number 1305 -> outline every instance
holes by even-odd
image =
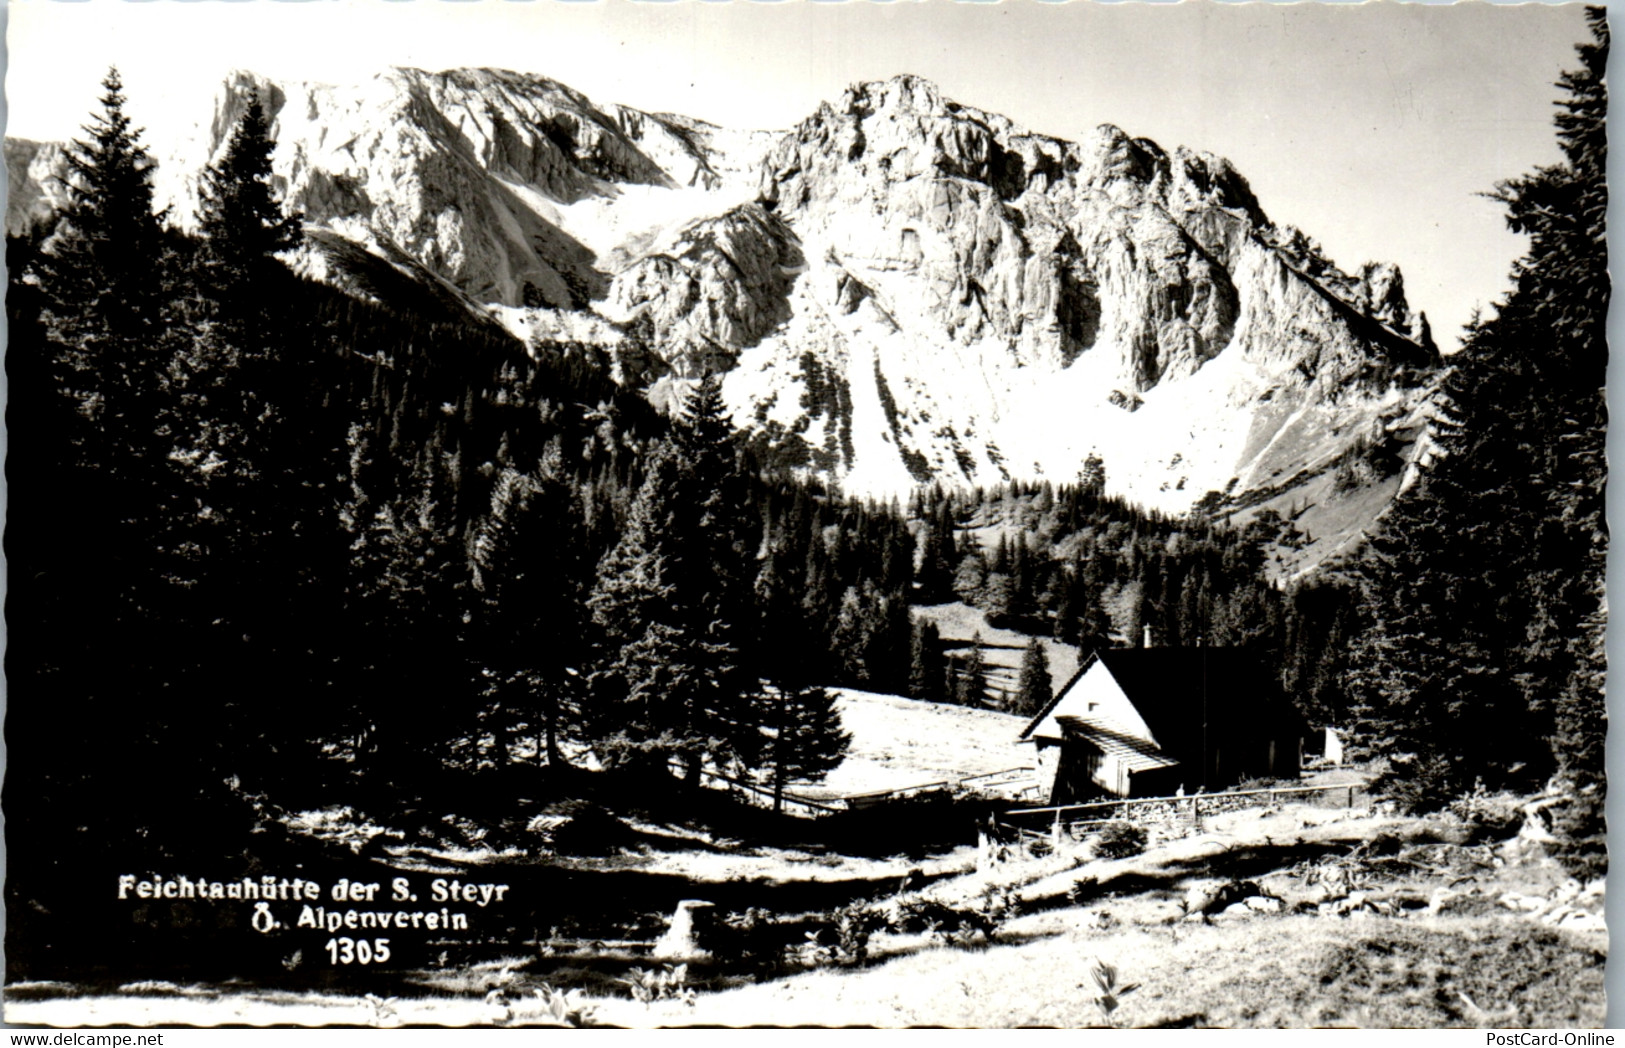
[[[330,963],[337,965],[384,963],[390,959],[389,939],[385,938],[356,940],[348,937],[330,938],[324,946],[329,953]]]

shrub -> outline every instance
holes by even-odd
[[[1570,875],[1587,881],[1606,876],[1608,865],[1608,848],[1603,789],[1598,783],[1579,791],[1553,811],[1553,830],[1560,839],[1553,849],[1555,857]]]
[[[1095,855],[1100,858],[1112,859],[1129,857],[1140,854],[1146,849],[1147,837],[1145,829],[1131,822],[1120,820],[1106,823],[1098,832],[1095,847]]]
[[[861,965],[869,961],[871,940],[876,933],[923,934],[936,941],[961,946],[993,940],[1006,922],[1019,914],[1019,899],[1014,886],[990,887],[971,905],[954,905],[914,895],[900,895],[883,902],[857,902],[832,911],[795,918],[777,918],[760,908],[721,917],[698,944],[722,965],[730,967],[762,967],[781,962],[812,967]]]
[[[1449,811],[1473,829],[1475,837],[1502,838],[1516,834],[1523,820],[1523,816],[1519,799],[1509,794],[1490,794],[1480,782],[1471,794],[1451,802],[1448,806]]]
[[[786,948],[786,933],[769,911],[752,907],[741,913],[727,913],[697,929],[697,945],[721,964],[730,967],[754,967],[778,960]]]
[[[1018,889],[1012,885],[990,886],[982,895],[974,907],[962,912],[968,918],[962,922],[962,927],[969,926],[987,941],[992,941],[1006,922],[1020,915],[1020,899]]]
[[[861,904],[854,904],[833,913],[805,933],[805,940],[800,949],[800,959],[805,963],[815,966],[835,965],[852,966],[861,964],[867,960],[869,942],[874,932],[888,926],[888,920],[880,911]]]
[[[541,836],[554,851],[566,854],[603,856],[614,854],[632,839],[632,831],[615,816],[602,807],[590,801],[572,800],[549,806],[546,815],[532,821],[531,830]]]
[[[1409,814],[1422,814],[1442,810],[1462,795],[1461,772],[1449,758],[1438,754],[1419,756],[1398,756],[1391,759],[1387,768],[1374,779],[1370,787],[1371,791],[1393,802],[1399,812]]]

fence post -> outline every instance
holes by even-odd
[[[1058,809],[1055,814],[1051,835],[1051,844],[1052,854],[1060,854],[1062,825],[1061,816],[1061,811]]]
[[[1354,784],[1350,783],[1348,787],[1347,800],[1347,808],[1352,809],[1354,805],[1354,797],[1355,789]]]

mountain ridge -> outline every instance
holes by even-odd
[[[315,235],[295,263],[318,277],[332,270],[320,245],[348,241],[400,270],[420,270],[541,347],[550,337],[605,342],[622,381],[652,388],[722,370],[729,408],[760,450],[780,463],[815,470],[852,492],[889,496],[927,480],[955,485],[1078,478],[1090,458],[1104,459],[1108,490],[1165,511],[1244,502],[1295,475],[1324,473],[1360,442],[1391,444],[1407,431],[1438,358],[1424,317],[1409,308],[1398,268],[1374,262],[1351,274],[1334,267],[1302,232],[1272,224],[1244,176],[1225,158],[1180,147],[1170,151],[1107,123],[1074,141],[1029,132],[1008,118],[960,104],[911,74],[854,85],[785,132],[732,131],[694,118],[602,104],[548,77],[489,68],[427,71],[398,66],[348,88],[233,73],[192,137],[160,150],[159,197],[186,223],[198,173],[218,152],[251,93],[264,98],[278,143],[274,164],[278,186]],[[41,151],[25,157],[7,143],[13,182],[37,180]],[[23,193],[23,209],[44,207],[44,196]]]

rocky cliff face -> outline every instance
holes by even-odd
[[[195,197],[195,173],[221,150],[247,99],[257,92],[265,103],[279,144],[273,163],[287,201],[314,228],[328,230],[387,255],[397,251],[484,304],[580,309],[604,296],[609,282],[593,243],[566,228],[565,214],[581,203],[598,204],[625,191],[719,186],[700,125],[617,107],[600,108],[567,86],[539,77],[481,68],[438,73],[396,68],[355,87],[275,82],[240,73],[227,85],[195,140],[181,144],[161,167],[171,173],[166,195],[187,204]]]
[[[159,195],[190,217],[198,170],[219,151],[250,93],[259,92],[275,120],[277,179],[313,234],[302,264],[341,283],[358,250],[497,313],[520,332],[614,342],[623,379],[645,384],[722,369],[736,420],[780,458],[823,471],[851,491],[892,495],[919,481],[987,484],[1010,478],[1073,481],[1091,455],[1104,459],[1109,489],[1161,509],[1276,501],[1409,425],[1424,375],[1438,360],[1423,318],[1408,309],[1399,271],[1381,263],[1342,273],[1300,231],[1273,226],[1240,173],[1216,156],[1163,148],[1106,125],[1074,142],[1027,133],[1005,118],[957,104],[914,76],[856,86],[785,134],[731,132],[691,119],[602,105],[545,78],[488,70],[391,70],[356,88],[275,83],[243,73],[228,83],[195,137],[165,153]]]
[[[858,490],[888,491],[934,477],[989,484],[1008,477],[1073,481],[1091,454],[1105,459],[1109,488],[1161,509],[1182,510],[1213,491],[1245,503],[1323,472],[1357,443],[1386,440],[1383,429],[1411,412],[1418,382],[1437,359],[1422,318],[1408,310],[1397,269],[1373,264],[1354,276],[1338,272],[1298,232],[1273,227],[1243,178],[1225,160],[1181,149],[1171,153],[1107,125],[1076,144],[1026,133],[1005,119],[944,100],[930,83],[905,77],[856,87],[785,135],[764,161],[759,194],[797,235],[810,266],[791,292],[791,321],[741,357],[729,387],[747,415],[792,449],[798,438]],[[830,395],[829,374],[845,381]]]
[[[39,223],[47,221],[55,208],[66,202],[66,196],[60,177],[67,171],[62,145],[55,143],[40,143],[25,139],[7,138],[4,143],[4,156],[8,181],[8,192],[5,221],[8,235],[20,233]]]

